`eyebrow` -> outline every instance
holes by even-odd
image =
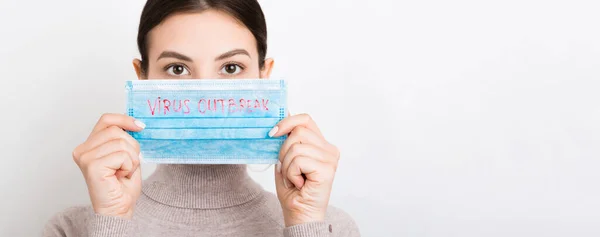
[[[162,58],[174,58],[185,61],[192,62],[193,60],[189,57],[185,55],[172,51],[163,51],[157,59],[157,61]]]
[[[218,61],[224,59],[240,54],[247,55],[249,58],[250,56],[250,55],[247,50],[241,49],[236,49],[226,52],[215,58],[215,61]]]
[[[180,53],[172,51],[165,51],[161,53],[157,59],[157,61],[162,58],[174,58],[179,59],[184,61],[193,62],[193,60],[189,57]],[[237,55],[241,54],[246,55],[250,58],[250,55],[247,50],[241,49],[236,49],[229,51],[222,54],[215,58],[215,62],[216,61],[228,58]]]

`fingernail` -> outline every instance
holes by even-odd
[[[269,137],[273,137],[276,133],[278,130],[278,126],[273,127],[269,132],[268,135]]]
[[[142,122],[138,120],[135,120],[134,123],[135,125],[143,129],[147,126]]]
[[[276,172],[280,174],[281,174],[281,165],[282,165],[280,161],[278,161],[275,167],[276,168]]]
[[[288,184],[287,178],[283,178],[284,187],[287,189],[289,189],[289,185]]]

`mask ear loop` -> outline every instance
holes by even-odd
[[[273,164],[248,164],[247,167],[250,171],[255,172],[263,172],[269,169]]]

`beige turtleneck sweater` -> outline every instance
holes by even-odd
[[[124,236],[133,237],[142,236],[146,237],[161,236],[175,237],[180,236],[262,236],[311,237],[337,236],[350,237],[360,236],[358,229],[352,218],[342,210],[332,207],[328,209],[325,221],[308,223],[285,228],[280,203],[275,195],[264,190],[248,176],[245,165],[159,165],[154,173],[143,182],[141,195],[137,202],[133,218],[129,220],[95,214],[90,206],[72,207],[54,216],[47,224],[43,232],[43,236],[62,236],[93,237]]]

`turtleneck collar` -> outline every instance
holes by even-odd
[[[246,165],[158,165],[155,172],[148,178],[144,182],[142,190],[144,194],[155,201],[174,207],[184,208],[205,209],[214,209],[234,206],[242,204],[252,200],[262,193],[262,187],[252,180],[247,173]]]

